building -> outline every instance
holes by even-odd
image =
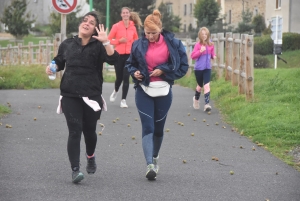
[[[268,26],[272,18],[279,14],[283,19],[283,32],[293,32],[300,33],[300,15],[297,13],[300,7],[300,0],[216,0],[221,7],[220,18],[225,17],[225,21],[227,24],[227,26],[232,26],[235,28],[237,27],[238,23],[242,21],[242,15],[243,11],[249,10],[253,15],[251,16],[262,15],[265,19],[267,27]],[[187,0],[183,1],[177,0],[156,0],[156,7],[158,7],[162,1],[164,3],[169,7],[170,11],[181,18],[181,31],[184,32],[188,31],[188,27],[197,28],[197,20],[193,16],[193,11],[197,0]]]
[[[282,32],[289,32],[300,33],[300,22],[299,24],[300,18],[299,10],[300,6],[300,1],[298,0],[266,0],[266,5],[267,5],[265,17],[268,25],[272,18],[272,17],[276,17],[276,15],[281,16],[283,21],[282,28]]]
[[[162,2],[168,6],[170,12],[171,12],[175,15],[180,17],[181,19],[181,24],[180,31],[185,32],[187,32],[190,25],[193,28],[197,28],[197,19],[193,17],[193,11],[196,0],[184,0],[186,1],[178,0],[156,0],[156,7],[157,9]]]
[[[266,0],[222,0],[223,4],[223,11],[226,17],[225,20],[229,27],[230,26],[237,27],[238,23],[242,21],[242,13],[248,10],[252,13],[252,17],[256,16],[257,15],[261,15],[265,18],[266,6]]]

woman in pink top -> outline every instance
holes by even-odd
[[[127,108],[126,99],[128,93],[129,87],[129,78],[130,76],[127,70],[124,70],[125,62],[128,58],[130,54],[132,44],[138,37],[136,26],[138,27],[142,24],[138,14],[134,12],[130,12],[130,9],[127,7],[123,7],[121,10],[121,14],[122,20],[112,26],[112,28],[108,36],[109,41],[110,40],[111,44],[115,46],[115,50],[120,54],[118,62],[114,65],[115,69],[116,77],[115,84],[115,88],[113,92],[110,97],[110,102],[114,102],[117,96],[117,94],[123,81],[122,92],[122,99],[120,105],[121,108]]]
[[[196,60],[194,69],[194,73],[196,78],[197,84],[198,84],[196,88],[195,95],[193,98],[193,105],[194,109],[200,109],[200,105],[199,100],[202,89],[204,85],[204,96],[205,100],[204,111],[208,112],[212,109],[209,103],[210,97],[210,89],[211,65],[211,59],[215,59],[216,57],[215,53],[214,52],[214,46],[212,42],[210,40],[210,35],[209,30],[205,27],[201,27],[198,33],[199,42],[196,43],[194,47],[193,51],[191,54],[191,59]]]
[[[147,16],[144,22],[144,32],[143,36],[133,43],[132,50],[129,58],[126,62],[126,66],[133,79],[135,91],[135,101],[140,116],[142,127],[142,144],[147,166],[146,178],[153,181],[156,177],[158,170],[158,165],[159,151],[163,140],[164,132],[164,127],[169,109],[171,105],[173,97],[172,92],[172,86],[175,80],[184,76],[188,69],[188,65],[186,52],[181,41],[175,38],[173,33],[167,31],[162,28],[161,15],[158,10],[154,10],[153,13]],[[164,96],[153,97],[148,95],[142,88],[141,85],[147,86],[151,83],[157,83],[157,81],[163,81],[168,82],[171,87],[168,90],[168,94]]]

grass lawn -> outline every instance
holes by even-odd
[[[30,35],[29,35],[23,38],[24,43],[22,44],[24,45],[28,45],[29,42],[33,42],[33,44],[39,44],[39,41],[44,41],[45,43],[47,39],[49,40],[53,40],[49,37],[38,37]],[[7,47],[8,44],[11,44],[13,46],[17,45],[13,40],[13,39],[11,40],[0,40],[0,46],[3,47]]]

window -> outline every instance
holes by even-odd
[[[192,8],[193,9],[192,5],[194,4],[190,3],[190,14],[191,16],[193,12]]]
[[[258,9],[256,7],[254,10],[254,16],[257,16],[258,14]]]
[[[173,13],[172,8],[172,3],[171,2],[167,2],[166,4],[167,8],[167,12],[170,14]]]
[[[228,13],[228,24],[231,24],[231,10],[229,10]]]
[[[184,4],[184,16],[188,15],[187,14],[187,6],[188,5]]]
[[[280,9],[281,7],[281,0],[276,0],[276,9]]]
[[[187,31],[186,28],[186,24],[184,24],[184,30],[182,31],[186,32]]]

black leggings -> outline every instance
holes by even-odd
[[[115,91],[119,91],[120,86],[121,86],[123,80],[122,93],[122,99],[126,99],[128,93],[129,87],[129,79],[130,75],[126,68],[125,67],[125,63],[128,58],[129,58],[129,54],[121,54],[119,57],[118,61],[115,65],[114,67],[115,67],[116,78],[115,85]]]
[[[68,154],[72,169],[75,167],[79,167],[80,159],[80,144],[82,131],[84,136],[86,147],[86,154],[90,156],[94,154],[96,146],[97,141],[97,137],[96,130],[97,121],[100,117],[101,113],[101,110],[96,112],[89,106],[84,102],[82,98],[66,97],[62,97],[61,102],[62,110],[65,116],[69,132],[67,147]],[[101,95],[98,96],[89,97],[89,99],[94,100],[98,102],[102,109],[102,100]]]

